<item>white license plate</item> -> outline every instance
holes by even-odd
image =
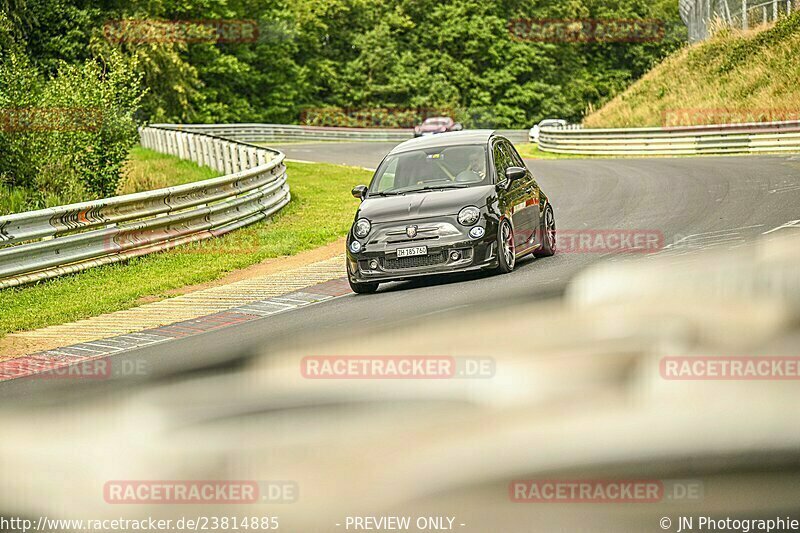
[[[397,258],[404,257],[427,255],[427,246],[418,246],[420,247],[403,248],[397,249]]]

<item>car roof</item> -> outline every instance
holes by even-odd
[[[392,154],[420,149],[435,148],[468,144],[487,144],[494,134],[494,130],[463,130],[465,131],[443,133],[429,136],[421,137],[406,141],[397,146],[388,153]]]

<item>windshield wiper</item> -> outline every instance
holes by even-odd
[[[468,185],[449,184],[451,185],[435,186],[427,186],[420,189],[416,189],[412,191],[407,191],[410,192],[425,191],[438,190],[442,190],[460,188],[466,188],[470,186]]]
[[[383,191],[385,192],[368,193],[368,196],[389,196],[400,195],[405,194],[405,191],[400,192],[390,191]]]
[[[383,196],[404,195],[407,193],[423,192],[425,191],[442,190],[458,188],[466,188],[470,185],[452,184],[449,185],[433,186],[428,186],[416,189],[405,190],[395,191],[386,191],[375,193],[369,193],[368,196]]]

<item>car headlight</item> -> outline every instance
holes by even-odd
[[[371,225],[370,221],[364,218],[361,218],[355,223],[354,228],[354,235],[359,238],[363,238],[367,236],[371,229]]]
[[[457,219],[459,223],[466,226],[470,226],[474,224],[479,220],[480,216],[480,211],[477,207],[469,206],[462,209],[458,214]]]
[[[359,253],[361,251],[362,247],[361,242],[355,240],[351,242],[350,247],[350,251],[355,254]]]

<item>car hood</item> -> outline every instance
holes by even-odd
[[[415,218],[423,218],[448,215],[456,215],[463,207],[474,205],[480,208],[486,206],[488,198],[496,193],[493,185],[489,185],[460,189],[456,189],[415,193],[410,193],[398,196],[376,197],[368,198],[362,202],[358,212],[357,218],[364,217],[373,222],[387,222]]]

